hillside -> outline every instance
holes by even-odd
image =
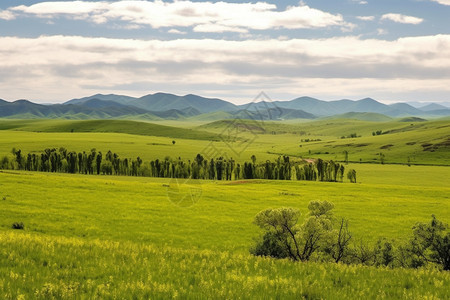
[[[327,119],[350,119],[363,121],[378,122],[386,122],[394,120],[392,118],[382,114],[376,113],[364,113],[350,112],[348,113],[337,115],[333,115],[335,116],[324,118]]]
[[[66,132],[70,133],[89,132],[100,132],[123,133],[136,135],[155,136],[201,140],[215,140],[219,138],[214,134],[203,131],[167,126],[144,122],[121,120],[90,120],[78,121],[46,120],[37,120],[33,121],[0,121],[0,130],[14,130],[38,132]]]
[[[227,120],[213,122],[197,127],[205,130],[218,133],[231,128],[250,138],[256,135],[262,144],[258,153],[265,148],[268,153],[275,155],[287,155],[300,158],[325,158],[343,161],[344,157],[344,151],[348,151],[350,160],[355,162],[380,163],[380,157],[379,153],[383,153],[385,163],[418,164],[450,165],[450,139],[449,133],[450,124],[449,120],[429,121],[421,119],[395,120],[384,122],[374,122],[345,119],[326,119],[299,123],[279,122],[256,122],[242,120],[238,122]],[[270,146],[265,146],[266,141]],[[382,134],[376,135],[376,131]]]

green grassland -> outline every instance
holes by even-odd
[[[335,215],[347,217],[356,239],[373,242],[379,237],[406,239],[416,221],[427,221],[433,212],[446,223],[450,220],[449,202],[450,188],[446,183],[450,173],[447,167],[356,165],[362,184],[338,183],[253,181],[236,183],[203,181],[197,185],[203,193],[195,206],[184,208],[174,205],[167,196],[167,185],[175,184],[167,179],[162,179],[13,172],[0,172],[0,238],[2,246],[0,264],[1,273],[6,275],[0,282],[0,293],[7,298],[15,298],[18,294],[62,297],[87,295],[127,297],[171,297],[175,295],[208,298],[216,294],[219,298],[252,297],[268,297],[359,298],[363,292],[370,298],[375,298],[382,292],[386,298],[418,298],[429,294],[444,300],[449,294],[450,274],[431,271],[391,270],[362,267],[307,263],[301,264],[250,257],[248,250],[259,231],[252,223],[254,215],[261,210],[270,207],[290,206],[298,208],[305,214],[307,203],[312,200],[327,200],[335,202]],[[10,229],[12,223],[21,221],[26,225],[24,233]],[[404,181],[391,182],[401,171]],[[430,175],[424,182],[421,176],[425,173]],[[374,176],[378,172],[385,176]]]
[[[152,123],[121,120],[92,120],[78,121],[56,120],[14,120],[10,121],[4,120],[0,122],[0,130],[5,129],[38,132],[62,132],[69,133],[90,132],[94,133],[98,132],[103,133],[107,132],[131,134],[136,135],[147,135],[202,140],[213,140],[217,139],[216,135],[194,130],[156,124]]]
[[[248,160],[253,153],[261,161],[275,158],[281,155],[288,155],[294,158],[320,158],[344,161],[344,151],[349,151],[349,160],[353,162],[380,163],[379,153],[383,154],[386,163],[405,164],[409,161],[413,164],[438,165],[450,165],[450,120],[443,120],[411,123],[398,121],[386,122],[372,122],[341,119],[294,123],[290,122],[259,122],[244,120],[226,120],[200,125],[196,123],[179,123],[183,128],[175,127],[175,123],[169,121],[169,125],[140,122],[105,120],[83,121],[52,120],[0,121],[0,151],[0,155],[8,154],[13,146],[27,152],[39,152],[46,148],[63,146],[70,150],[81,151],[93,148],[104,152],[111,150],[124,157],[140,157],[147,160],[168,156],[192,159],[198,153],[204,152],[212,145],[217,149],[216,154],[231,157],[238,161]],[[340,138],[356,132],[358,138]],[[372,136],[372,132],[382,130],[382,135]],[[316,141],[302,142],[307,139]],[[176,144],[172,145],[174,139]]]
[[[357,184],[296,181],[193,181],[180,186],[170,179],[62,174],[0,170],[0,298],[5,299],[105,299],[165,299],[169,298],[232,299],[450,299],[450,274],[432,269],[392,269],[334,264],[301,263],[250,256],[249,249],[260,232],[252,222],[255,215],[263,209],[285,206],[298,208],[305,218],[308,203],[313,200],[326,200],[335,203],[335,216],[347,218],[356,242],[363,241],[373,243],[380,237],[402,241],[408,238],[415,222],[428,222],[432,213],[445,223],[450,223],[450,166],[450,149],[444,144],[433,151],[423,151],[422,143],[440,144],[448,138],[450,121],[419,122],[413,124],[395,121],[383,122],[369,122],[350,120],[327,120],[297,123],[266,123],[260,128],[239,126],[238,136],[228,121],[203,125],[191,124],[190,135],[173,136],[175,129],[150,125],[144,129],[147,123],[131,123],[130,131],[123,131],[124,123],[110,123],[89,132],[93,125],[67,121],[0,121],[0,156],[8,154],[13,146],[27,152],[41,151],[48,147],[63,147],[78,151],[94,149],[103,151],[111,150],[124,157],[161,158],[166,156],[192,158],[211,144],[206,136],[225,136],[225,142],[213,142],[219,150],[231,152],[236,160],[248,160],[253,153],[259,161],[287,154],[305,158],[316,157],[343,159],[343,150],[349,151],[350,160],[371,162],[382,145],[393,144],[386,152],[386,165],[351,163],[345,167],[357,170]],[[174,203],[193,188],[199,196],[192,207],[188,202]],[[405,163],[404,157],[416,153],[413,163],[426,164],[408,166],[388,163]],[[26,230],[12,230],[13,222],[23,222]],[[353,139],[339,139],[354,132],[363,137]],[[386,135],[372,136],[374,130],[392,131]],[[301,143],[306,138],[323,140],[315,142]],[[371,143],[359,148],[358,143]],[[324,147],[329,143],[338,147]]]
[[[262,147],[269,153],[277,155],[288,155],[293,157],[330,159],[344,161],[344,151],[349,151],[349,161],[357,162],[380,163],[379,152],[384,154],[386,163],[406,164],[409,160],[413,164],[450,165],[450,121],[442,120],[412,123],[399,121],[385,122],[373,122],[339,119],[341,120],[326,120],[297,123],[284,122],[280,123],[268,122],[258,124],[250,121],[241,121],[249,126],[238,126],[241,130],[250,134],[257,134]],[[217,133],[226,128],[234,125],[232,121],[224,120],[203,125],[199,128]],[[356,132],[359,138],[343,138],[351,135]],[[380,130],[384,133],[373,137],[372,133]],[[305,142],[307,139],[316,141]]]

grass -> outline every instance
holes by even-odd
[[[412,167],[411,173],[403,173],[404,182],[390,182],[389,177],[370,183],[370,174],[376,174],[382,166],[363,165],[363,169],[358,170],[360,184],[283,181],[252,181],[241,184],[205,181],[199,185],[202,191],[200,201],[192,208],[180,209],[169,201],[167,185],[174,184],[168,179],[98,176],[41,173],[1,172],[1,195],[7,196],[7,200],[1,202],[0,229],[9,229],[14,222],[23,222],[27,230],[56,235],[123,240],[135,240],[163,245],[167,244],[176,247],[192,247],[202,249],[230,250],[246,253],[258,229],[251,224],[256,213],[268,207],[293,206],[306,213],[307,204],[313,200],[327,200],[335,203],[337,215],[348,218],[353,232],[360,238],[369,236],[372,242],[380,237],[405,238],[410,232],[410,228],[418,221],[427,221],[433,213],[449,223],[448,196],[450,190],[445,180],[450,174],[448,168],[426,167]],[[420,184],[422,172],[429,172],[441,179],[426,185]],[[381,174],[397,176],[393,169],[406,167],[389,166],[389,171]]]
[[[344,161],[344,151],[349,151],[349,160],[355,162],[380,163],[379,152],[384,154],[386,163],[407,164],[408,158],[412,164],[444,165],[450,165],[450,122],[445,120],[410,123],[396,121],[388,122],[373,122],[339,119],[341,120],[325,120],[292,124],[288,122],[266,122],[258,127],[250,127],[249,131],[256,133],[260,142],[260,150],[264,149],[267,153],[275,155],[288,155],[292,157],[320,158]],[[233,120],[224,120],[200,126],[200,128],[214,132],[219,132],[225,128],[234,125]],[[372,132],[380,130],[387,134],[372,137]],[[348,136],[353,133],[362,137],[341,139],[342,136]],[[254,122],[242,121],[250,126],[255,126]],[[306,139],[317,140],[313,142],[301,142]],[[246,127],[240,125],[241,129]]]
[[[6,171],[0,173],[0,194],[8,197],[0,202],[0,269],[5,276],[0,279],[0,295],[7,299],[15,299],[20,294],[42,298],[96,297],[101,298],[165,298],[170,297],[211,298],[215,294],[219,298],[334,298],[358,299],[364,292],[367,298],[414,298],[429,296],[445,299],[448,295],[449,274],[432,271],[388,270],[364,267],[309,263],[302,264],[250,257],[248,250],[259,231],[252,223],[254,214],[267,207],[294,206],[306,214],[307,203],[312,200],[330,200],[336,204],[335,215],[347,217],[355,237],[373,242],[379,237],[407,238],[415,221],[428,221],[432,213],[436,213],[439,219],[449,222],[448,197],[450,189],[446,183],[449,173],[446,167],[416,167],[365,165],[356,165],[361,183],[356,184],[342,183],[252,181],[244,183],[216,182],[206,181],[201,183],[202,195],[196,206],[185,208],[176,207],[167,197],[167,185],[174,185],[170,180],[145,178],[95,176]],[[396,177],[400,168],[408,168],[403,182],[391,182],[390,178],[371,175],[381,171]],[[420,184],[423,171],[442,179],[425,181],[428,187]],[[25,231],[11,229],[13,222],[24,222]]]
[[[78,298],[101,299],[167,299],[171,298],[214,299],[373,299],[447,299],[450,295],[447,287],[450,283],[450,274],[430,270],[426,271],[376,269],[367,267],[326,264],[297,264],[287,261],[277,261],[226,252],[214,252],[207,250],[176,249],[169,247],[164,248],[127,242],[119,243],[108,241],[87,241],[82,239],[61,237],[57,238],[26,234],[7,233],[0,235],[0,242],[3,246],[0,252],[0,272],[5,275],[0,281],[0,291],[3,299],[22,299],[31,297],[35,299],[69,299]]]
[[[251,156],[255,154],[259,161],[272,160],[281,155],[288,155],[294,158],[320,158],[344,161],[344,151],[349,151],[349,161],[369,163],[380,163],[379,152],[384,155],[386,163],[407,164],[409,158],[410,164],[441,165],[450,165],[450,121],[438,121],[420,122],[412,124],[401,122],[368,122],[353,120],[334,120],[307,122],[297,124],[266,122],[262,124],[246,121],[238,121],[252,125],[249,130],[241,126],[237,129],[233,120],[215,122],[192,129],[186,129],[140,122],[103,120],[99,121],[76,121],[46,120],[6,121],[2,120],[0,124],[0,156],[10,153],[12,147],[20,148],[23,152],[40,152],[49,147],[65,147],[70,150],[85,151],[95,148],[99,151],[106,152],[111,149],[122,157],[135,157],[139,156],[145,160],[162,159],[167,155],[176,158],[191,159],[199,153],[205,153],[212,149],[211,144],[217,149],[214,155],[231,157],[240,162],[249,161]],[[341,139],[341,138],[355,132],[363,137]],[[379,130],[390,133],[372,137],[372,132]],[[321,140],[312,142],[301,142],[302,139]],[[74,133],[69,132],[76,125],[80,127]],[[179,123],[185,127],[192,123]],[[129,134],[136,130],[139,135]],[[212,136],[215,142],[209,141]],[[176,144],[172,145],[174,139]]]
[[[97,132],[104,133],[106,132],[150,136],[178,138],[201,140],[216,140],[217,136],[207,132],[181,128],[150,123],[124,120],[88,120],[80,121],[58,120],[25,120],[15,121],[2,120],[0,123],[0,129],[28,131],[35,132],[63,132],[67,133],[80,132]]]
[[[335,204],[335,215],[347,218],[356,242],[363,240],[373,243],[379,238],[406,240],[415,222],[429,222],[431,214],[449,224],[450,167],[446,166],[419,166],[368,164],[353,163],[346,167],[357,169],[358,184],[293,181],[274,181],[256,180],[233,182],[199,181],[179,186],[170,179],[59,174],[31,172],[0,171],[0,299],[118,299],[165,299],[169,298],[222,299],[446,299],[450,298],[450,273],[431,269],[409,270],[311,263],[295,263],[251,256],[248,251],[259,231],[252,223],[254,216],[262,209],[285,206],[297,207],[305,216],[309,200],[328,200]],[[281,123],[267,123],[265,133],[240,132],[237,142],[213,143],[221,151],[239,150],[244,140],[244,151],[234,154],[236,160],[248,160],[253,153],[260,162],[285,153],[306,157],[339,158],[344,148],[350,152],[350,161],[359,156],[371,162],[378,148],[389,143],[394,145],[385,150],[387,162],[403,163],[404,156],[416,152],[415,164],[448,164],[449,152],[445,146],[433,152],[423,151],[421,143],[439,143],[447,138],[449,121],[422,122],[416,125],[394,122],[372,122],[328,120],[297,124]],[[123,157],[141,157],[146,160],[169,156],[191,159],[211,143],[191,136],[176,137],[176,144],[172,145],[173,137],[110,132],[99,127],[93,132],[58,132],[74,121],[28,121],[0,121],[0,156],[9,153],[13,146],[26,152],[41,151],[48,147],[65,147],[71,150],[81,151],[93,148],[105,152],[109,149]],[[220,135],[229,123],[223,122],[201,127],[208,132],[192,131],[214,136]],[[194,189],[200,196],[194,206],[184,207],[189,202],[173,203]],[[361,138],[340,140],[339,136],[356,132],[363,134]],[[371,132],[377,130],[392,131],[388,134],[372,137]],[[319,142],[299,143],[301,138],[321,138]],[[119,123],[105,123],[106,128],[117,130]],[[23,230],[12,229],[12,224],[24,224]],[[139,130],[143,123],[131,123],[133,130]],[[78,127],[88,129],[95,123],[83,123]],[[170,128],[159,133],[167,135],[174,130]],[[359,148],[358,143],[371,143]],[[339,147],[324,147],[329,144]]]

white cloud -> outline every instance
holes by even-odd
[[[450,0],[432,0],[430,1],[436,2],[443,5],[450,5]]]
[[[175,34],[187,34],[186,32],[182,31],[181,31],[177,29],[171,28],[173,29],[168,30],[168,33]]]
[[[204,39],[148,40],[80,37],[76,36],[43,36],[35,38],[0,37],[0,60],[2,64],[0,71],[0,88],[3,98],[20,98],[41,95],[54,99],[65,99],[104,90],[136,94],[143,90],[159,90],[174,92],[180,90],[204,94],[211,94],[210,90],[230,90],[232,95],[252,93],[262,89],[275,93],[283,91],[298,95],[322,93],[336,96],[353,95],[373,96],[400,93],[412,93],[417,90],[450,93],[450,35],[401,38],[395,41],[346,37],[319,39],[280,39],[236,41]]]
[[[335,26],[346,28],[351,28],[352,24],[345,22],[342,16],[332,14],[301,4],[297,6],[287,8],[283,11],[278,11],[276,5],[263,2],[250,3],[206,2],[177,1],[171,2],[156,1],[133,1],[99,2],[74,1],[60,2],[43,2],[29,6],[23,5],[11,8],[9,11],[45,18],[51,18],[62,16],[70,18],[87,20],[99,24],[118,20],[135,24],[147,25],[154,28],[171,27],[196,27],[196,31],[205,30],[204,32],[244,32],[250,30],[263,30],[281,28],[293,29],[308,28],[321,28]]]
[[[422,23],[424,20],[422,18],[418,18],[416,17],[403,15],[401,14],[390,13],[388,14],[384,14],[381,18],[381,20],[390,20],[397,23],[409,24],[413,24],[416,25]]]
[[[368,4],[368,1],[362,0],[352,0],[352,2],[362,5],[364,5]]]
[[[244,29],[240,27],[234,26],[228,26],[216,24],[202,24],[194,27],[193,30],[195,32],[215,33],[230,32],[246,33],[249,31],[246,29]]]
[[[357,16],[356,18],[363,21],[372,21],[376,18],[373,16]]]
[[[43,2],[31,5],[31,6],[22,5],[11,8],[13,11],[39,15],[40,16],[48,16],[62,14],[73,15],[77,15],[95,13],[105,9],[107,4],[108,3],[102,2],[94,2],[74,1],[69,2]]]
[[[15,15],[10,11],[6,10],[0,10],[0,19],[5,20],[11,20],[15,19]]]

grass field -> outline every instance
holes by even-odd
[[[344,160],[344,151],[349,151],[349,160],[355,162],[380,163],[379,152],[383,153],[386,163],[406,164],[409,158],[412,164],[450,165],[450,122],[446,120],[410,123],[396,121],[390,122],[372,122],[353,120],[324,120],[320,121],[305,122],[293,124],[289,122],[274,123],[266,122],[259,128],[251,126],[254,122],[248,122],[250,129],[240,126],[244,130],[256,133],[263,149],[268,153],[284,155],[286,154],[295,157],[317,157],[336,160]],[[218,133],[231,126],[233,121],[226,120],[203,125],[199,128]],[[360,138],[342,138],[350,135],[355,132]],[[372,132],[383,131],[383,135],[373,136]],[[308,139],[315,141],[304,142]]]
[[[254,257],[249,254],[249,249],[260,232],[252,222],[255,215],[265,208],[286,206],[298,208],[304,218],[310,200],[327,200],[335,203],[335,216],[347,218],[356,242],[363,240],[372,243],[381,237],[403,241],[410,236],[412,226],[417,222],[429,222],[431,214],[450,224],[450,166],[413,166],[386,164],[357,164],[346,166],[357,170],[357,183],[337,183],[257,180],[236,182],[198,181],[192,184],[201,195],[194,206],[175,205],[173,195],[174,181],[167,179],[129,177],[74,175],[0,170],[0,299],[61,299],[86,298],[165,299],[170,298],[231,299],[446,299],[450,298],[450,273],[428,269],[410,270],[311,263],[293,263],[289,261]],[[103,151],[110,149],[126,157],[140,156],[148,160],[166,156],[192,158],[208,145],[209,141],[177,138],[174,146],[171,137],[105,132],[37,132],[31,128],[5,128],[7,120],[0,131],[0,157],[15,147],[27,152],[62,146],[78,151],[93,148]],[[387,125],[381,122],[382,130],[401,129],[403,133],[394,133],[372,137],[368,126],[362,138],[340,140],[334,132],[320,131],[320,123],[316,123],[317,132],[309,136],[341,144],[367,139],[376,144],[392,143],[397,146],[415,138],[417,143],[433,140],[444,140],[448,134],[442,127],[450,123],[424,122],[428,127],[405,131],[405,124]],[[311,142],[300,148],[297,141],[306,137],[286,130],[275,134],[261,133],[238,158],[248,160],[253,153],[261,160],[278,156],[275,152],[286,153],[296,150],[298,156],[305,154],[305,148],[323,152],[320,142]],[[448,148],[443,147],[437,151],[428,153],[430,157],[416,155],[416,163],[430,164],[449,159]],[[215,129],[209,125],[207,135],[220,133],[223,126],[217,123]],[[23,222],[26,230],[12,230],[13,222]],[[301,127],[303,124],[270,124],[287,128]],[[398,151],[399,158],[410,150],[406,146]],[[347,146],[351,155],[362,147]],[[365,157],[372,157],[372,150],[360,152]],[[179,193],[189,192],[190,186],[182,186]],[[227,145],[216,142],[218,146],[227,149]],[[242,136],[249,138],[253,134],[248,132]]]
[[[359,171],[361,180],[374,181],[369,184],[256,181],[238,185],[226,182],[201,182],[202,196],[195,206],[182,209],[169,201],[165,185],[173,184],[168,180],[159,179],[14,172],[0,172],[0,226],[2,250],[1,263],[5,276],[0,282],[0,293],[7,298],[15,298],[18,294],[63,297],[86,295],[127,297],[132,296],[168,297],[188,295],[209,298],[216,294],[221,298],[241,296],[260,297],[268,293],[274,296],[296,298],[300,295],[316,298],[342,297],[357,299],[364,293],[374,298],[382,291],[386,298],[405,298],[432,295],[444,300],[449,294],[450,274],[431,271],[387,270],[363,267],[292,263],[250,257],[248,250],[258,232],[252,221],[255,214],[266,207],[293,206],[306,213],[306,205],[311,200],[330,200],[336,204],[336,215],[347,217],[356,238],[373,241],[380,237],[403,239],[409,236],[411,226],[417,221],[427,221],[432,213],[448,223],[450,216],[448,204],[450,191],[445,179],[450,175],[448,168],[362,165]],[[369,175],[379,171],[396,176],[399,168],[409,168],[404,182],[391,182],[389,177]],[[420,183],[423,171],[440,179],[426,181],[426,188]],[[25,232],[10,229],[12,223],[21,221],[25,224]]]
[[[12,147],[19,148],[25,152],[42,152],[45,148],[62,147],[77,151],[86,151],[94,148],[103,152],[110,150],[117,153],[122,157],[140,157],[147,160],[170,156],[174,158],[192,159],[199,153],[203,153],[211,144],[218,149],[217,156],[224,155],[239,161],[248,161],[253,154],[260,160],[273,159],[281,155],[288,155],[294,158],[320,158],[344,161],[344,151],[349,151],[349,160],[353,162],[380,163],[379,153],[383,153],[385,163],[408,164],[408,158],[411,164],[439,165],[450,165],[450,121],[440,121],[418,122],[413,124],[402,122],[371,122],[351,120],[331,120],[297,123],[293,125],[289,122],[279,123],[270,122],[258,123],[242,120],[236,122],[232,120],[215,122],[199,126],[195,123],[190,124],[196,128],[185,129],[174,127],[173,121],[169,126],[141,122],[104,120],[98,121],[36,120],[17,121],[0,120],[0,133],[0,156],[9,153]],[[372,137],[372,132],[381,130],[387,134]],[[340,138],[357,132],[359,138]],[[185,128],[189,127],[189,123],[181,123]],[[310,142],[301,142],[306,139],[317,140]],[[176,144],[171,144],[174,139]]]

